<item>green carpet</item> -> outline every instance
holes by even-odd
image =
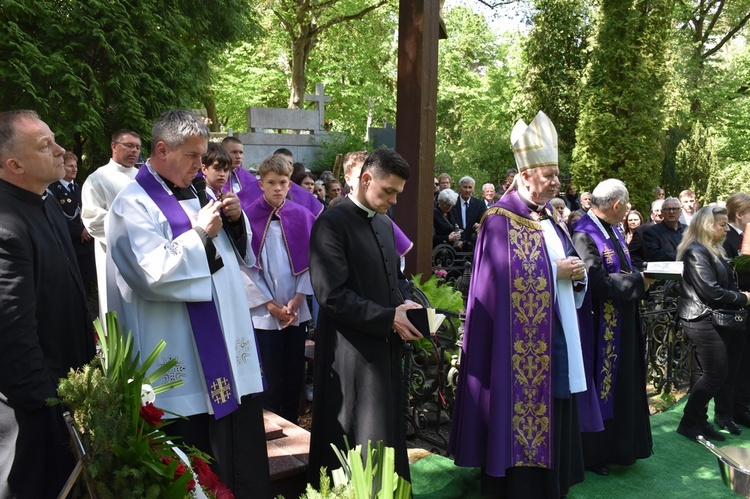
[[[685,401],[685,399],[668,410],[651,417],[654,448],[654,455],[631,466],[610,466],[611,475],[604,477],[588,472],[585,481],[573,487],[568,495],[570,499],[677,498],[726,499],[739,497],[723,484],[716,459],[712,453],[699,444],[690,441],[676,432]],[[479,498],[479,470],[475,468],[461,468],[454,465],[452,460],[438,455],[433,455],[422,459],[411,466],[413,491],[415,499],[464,499]],[[719,447],[728,446],[750,447],[750,429],[745,428],[743,435],[736,436],[723,432],[728,440],[716,443]],[[713,404],[709,408],[709,415],[713,416]]]

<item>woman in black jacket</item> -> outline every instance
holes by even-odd
[[[736,373],[736,365],[731,365],[733,356],[728,355],[728,347],[733,333],[723,328],[714,328],[711,318],[713,309],[739,309],[750,304],[750,292],[738,292],[722,244],[729,228],[726,208],[707,206],[697,212],[683,236],[677,251],[677,259],[685,262],[677,314],[689,338],[695,347],[695,356],[689,397],[677,432],[694,441],[699,435],[711,440],[722,441],[726,438],[708,423],[707,404],[717,394],[730,373]],[[731,416],[715,414],[714,422],[721,428],[739,434],[739,427],[732,421]]]

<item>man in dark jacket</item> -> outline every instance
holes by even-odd
[[[643,252],[645,261],[676,261],[677,247],[682,239],[682,235],[686,226],[679,222],[681,211],[681,205],[679,200],[675,198],[669,198],[664,201],[661,209],[661,213],[663,218],[662,222],[654,225],[646,229],[643,233]]]
[[[55,397],[59,380],[72,368],[79,368],[95,355],[92,327],[82,282],[62,211],[57,200],[46,194],[47,186],[63,177],[63,148],[56,144],[50,128],[32,111],[0,112],[0,300],[4,304],[0,308],[0,455],[0,497],[37,498],[57,497],[73,468],[74,460],[69,445],[70,440],[60,406],[47,406],[46,399]]]

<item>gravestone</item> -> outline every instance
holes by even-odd
[[[331,135],[325,128],[325,103],[330,102],[332,98],[324,94],[324,85],[316,84],[316,94],[305,94],[305,100],[317,103],[315,110],[251,107],[247,108],[247,118],[248,132],[234,134],[244,144],[243,168],[255,171],[260,162],[279,148],[289,149],[294,156],[295,161],[303,163],[307,166],[314,160],[323,140]]]
[[[383,128],[372,127],[368,128],[368,137],[372,142],[374,151],[375,150],[382,148],[396,149],[396,130],[391,123],[386,122]]]

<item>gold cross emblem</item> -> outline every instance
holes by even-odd
[[[211,385],[211,397],[214,402],[220,404],[227,402],[231,396],[231,387],[229,383],[226,378],[220,377],[215,380]]]

